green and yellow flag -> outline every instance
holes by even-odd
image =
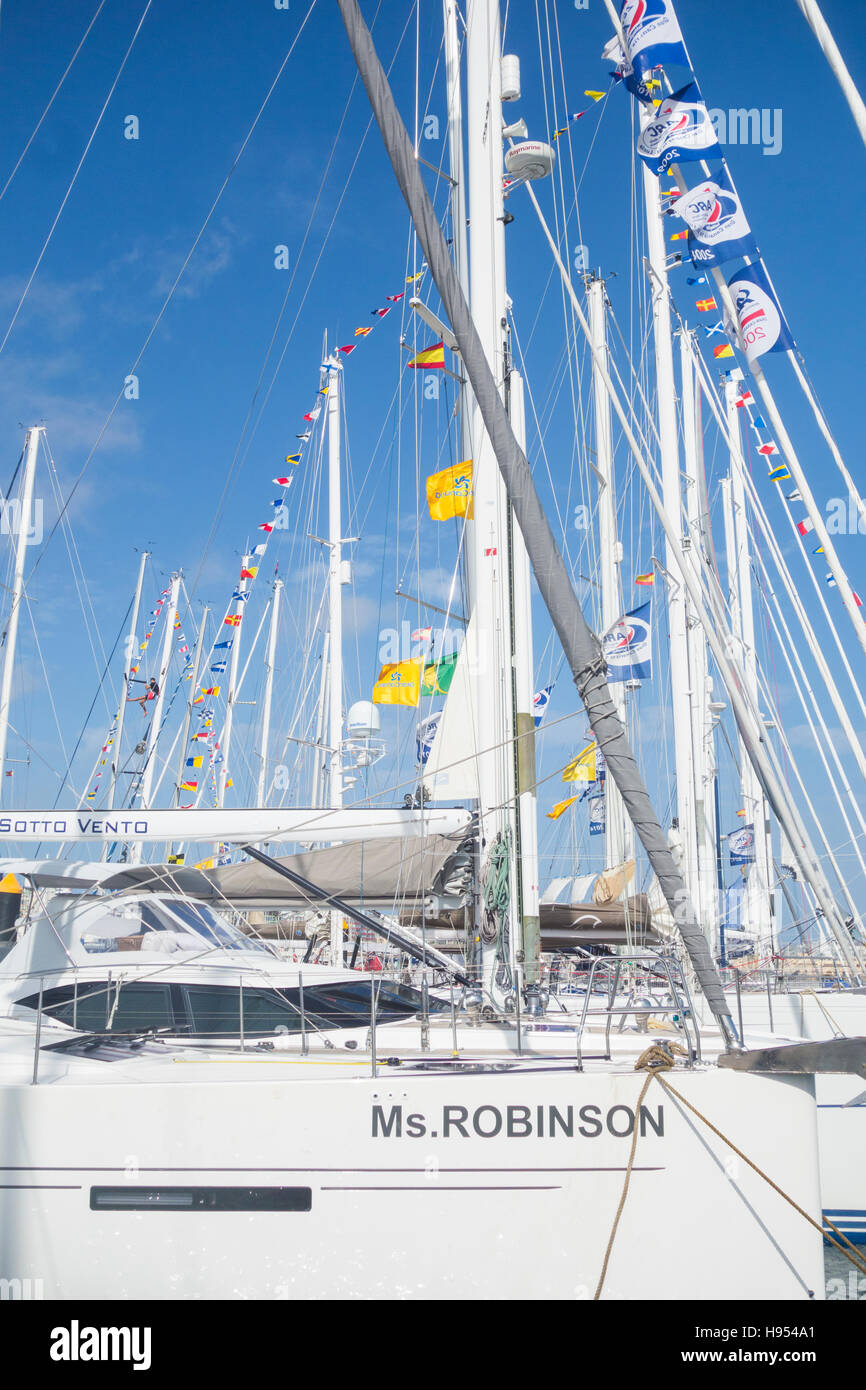
[[[572,760],[562,772],[562,782],[584,782],[591,783],[596,781],[596,757],[597,745],[592,743]]]
[[[430,510],[430,515],[434,521],[446,521],[453,516],[465,516],[472,520],[472,459],[467,459],[465,463],[456,463],[450,468],[443,468],[441,473],[431,473],[427,481],[427,505]]]
[[[562,801],[556,804],[550,812],[546,813],[549,819],[556,820],[575,802],[580,798],[573,796]]]
[[[413,707],[419,705],[421,677],[421,660],[413,659],[407,661],[383,665],[373,689],[372,698],[373,703],[389,704]]]
[[[424,669],[421,685],[424,694],[447,694],[451,685],[457,660],[457,654],[455,653],[435,663],[428,664]]]

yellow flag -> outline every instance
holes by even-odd
[[[202,870],[214,869],[215,865],[215,861],[214,858],[207,858],[200,861],[193,866],[197,869]]]
[[[441,520],[464,515],[469,519],[473,519],[472,500],[473,464],[471,459],[426,477],[427,502],[431,518],[435,520]]]
[[[589,89],[584,91],[584,95],[591,98],[595,103],[603,99],[605,94],[604,92]]]
[[[584,782],[591,783],[596,781],[596,744],[592,743],[573,759],[563,771],[562,776],[562,782]]]
[[[383,665],[373,689],[372,698],[373,703],[391,704],[414,707],[419,705],[422,661],[413,659],[397,663],[390,663]]]
[[[555,805],[551,812],[547,812],[547,817],[553,820],[557,820],[573,803],[580,798],[573,796],[562,801]]]

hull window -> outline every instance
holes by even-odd
[[[309,1212],[313,1203],[310,1187],[133,1187],[91,1187],[90,1192],[90,1209],[96,1211],[152,1211]]]

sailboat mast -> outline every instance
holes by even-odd
[[[187,759],[189,755],[189,732],[191,727],[193,703],[197,696],[201,676],[205,634],[209,608],[205,606],[201,615],[194,651],[193,668],[190,674],[190,691],[187,700],[180,742],[180,760],[174,796],[174,806],[180,805],[181,783],[186,779],[184,774]]]
[[[327,399],[329,510],[329,567],[328,586],[329,608],[328,718],[328,806],[339,809],[343,803],[342,751],[342,722],[343,669],[342,650],[342,569],[341,462],[340,412],[341,371],[337,358],[330,358],[329,363],[333,368],[327,375],[328,395]],[[332,965],[341,965],[343,956],[342,914],[333,908],[330,913],[330,957]]]
[[[20,611],[24,596],[24,570],[27,552],[39,440],[44,431],[42,427],[33,427],[27,430],[24,453],[24,466],[20,494],[20,509],[17,520],[17,535],[10,611],[5,634],[5,651],[0,692],[0,801],[5,780],[5,768],[11,699]],[[8,524],[10,504],[7,498],[5,506]]]
[[[516,781],[513,745],[515,719],[512,665],[511,560],[509,542],[509,503],[477,402],[473,404],[473,521],[467,524],[467,581],[477,637],[478,668],[474,682],[480,841],[488,856],[485,868],[507,884],[509,906],[500,912],[500,929],[507,914],[509,925],[508,959],[499,963],[513,972],[520,945],[514,931],[520,912],[518,824],[515,814]],[[478,334],[501,398],[504,394],[508,355],[502,154],[501,36],[498,0],[468,0],[466,22],[470,306]],[[510,991],[493,981],[502,938],[483,944],[484,987],[499,998]]]
[[[449,165],[451,184],[450,197],[454,264],[461,287],[468,296],[468,249],[463,138],[463,110],[457,0],[444,0],[443,7],[444,18]],[[464,430],[468,427],[468,419],[463,412]]]
[[[622,615],[620,568],[622,559],[622,548],[617,531],[610,407],[600,367],[607,369],[608,353],[606,326],[606,286],[600,275],[590,274],[586,279],[590,329],[593,348],[593,391],[598,499],[599,562],[602,606],[602,629],[605,633]],[[634,853],[633,829],[626,820],[619,791],[612,779],[605,778],[605,867],[610,868],[631,858]],[[625,723],[626,711],[625,685],[621,682],[611,684],[610,693],[619,718]]]
[[[242,629],[246,607],[246,599],[239,596],[247,593],[248,583],[247,579],[240,579],[229,617],[234,620],[231,630],[231,641],[226,709],[222,733],[221,744],[222,759],[217,779],[217,796],[219,805],[224,806],[225,793],[230,771],[230,758],[233,730],[234,709],[238,692],[238,673],[239,667]]]
[[[112,757],[110,763],[111,771],[107,799],[107,809],[114,809],[119,766],[122,753],[122,738],[124,729],[126,704],[130,694],[130,679],[131,669],[135,661],[135,645],[146,564],[150,553],[143,550],[141,554],[133,603],[130,627],[126,643],[123,679],[120,691],[118,717]]]
[[[816,0],[797,0],[798,5],[814,34],[836,78],[850,108],[861,137],[866,145],[866,105],[850,74],[839,49]]]
[[[259,757],[260,763],[257,784],[256,806],[264,807],[267,787],[267,771],[272,702],[280,603],[283,584],[280,578],[275,578],[273,588],[266,662],[266,672],[263,703],[261,740]]]
[[[517,826],[515,859],[519,897],[518,939],[516,945],[524,953],[523,976],[527,986],[539,983],[541,967],[541,951],[534,697],[534,672],[530,563],[522,535],[508,503],[511,574],[511,641],[512,651],[515,752],[514,763],[517,799]],[[509,417],[516,440],[522,449],[526,448],[524,390],[522,376],[512,367],[508,376],[507,400]]]
[[[745,690],[759,718],[759,699],[750,559],[744,480],[740,463],[740,437],[739,412],[735,402],[743,384],[731,373],[726,377],[724,387],[730,449],[730,488],[725,490],[725,520],[730,589],[737,594],[735,634],[741,639]],[[771,889],[771,869],[772,859],[768,807],[756,772],[747,756],[743,753],[741,782],[746,824],[752,821],[754,828],[755,862],[749,876],[748,897],[750,926],[764,937],[769,927],[771,948],[775,944],[774,899]]]
[[[691,697],[692,745],[695,780],[695,807],[699,920],[714,951],[719,947],[720,900],[717,889],[716,766],[712,702],[713,684],[709,671],[706,637],[700,624],[693,620],[688,626],[688,645]],[[692,359],[693,343],[688,330],[680,329],[681,384],[684,452],[683,458],[686,493],[686,514],[690,539],[688,556],[696,577],[700,576],[702,557],[710,564],[709,518],[706,510],[706,483],[703,465],[703,441],[698,418],[698,388]]]
[[[342,559],[340,397],[341,373],[335,361],[333,370],[328,375],[328,447],[329,511],[329,573],[328,578],[329,620],[328,739],[328,805],[338,809],[343,804],[343,788],[341,759],[343,672],[342,647]]]
[[[647,228],[647,240],[655,350],[657,417],[660,446],[663,505],[678,537],[682,536],[682,499],[669,291],[658,179],[643,164],[642,172]],[[666,540],[667,602],[675,764],[678,840],[682,850],[682,872],[694,903],[699,902],[696,866],[696,828],[691,727],[688,701],[691,693],[688,653],[688,619],[686,591],[676,577],[680,567],[670,536]],[[652,120],[652,112],[642,112],[641,119],[645,125]]]
[[[144,809],[149,809],[152,790],[156,769],[157,754],[168,673],[171,658],[181,576],[176,572],[171,575],[169,596],[162,611],[165,624],[162,643],[158,676],[159,691],[153,703],[146,747],[144,769],[139,790],[139,804]],[[129,859],[129,863],[138,864],[142,860],[142,841],[133,843]]]

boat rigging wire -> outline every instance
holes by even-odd
[[[98,17],[104,7],[106,0],[99,0],[98,6],[64,71],[55,87],[34,128],[26,142],[16,162],[0,192],[0,202],[2,200],[32,144],[62,87]]]
[[[126,376],[134,374],[146,352],[205,233],[228,185],[240,162],[286,66],[315,7],[317,0],[312,1],[271,84],[230,166],[180,268],[167,293]],[[74,481],[57,519],[48,535],[46,543],[35,562],[31,574],[37,568],[46,549],[82,480],[89,465],[98,449],[125,394],[126,386],[122,386],[98,431],[97,436]],[[149,7],[153,0],[148,0]]]
[[[0,345],[0,355],[4,350],[54,233],[101,123],[152,4],[154,0],[146,0],[145,6],[89,137],[34,265]]]

